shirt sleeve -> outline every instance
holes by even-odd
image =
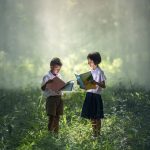
[[[41,87],[44,85],[45,85],[45,84],[49,79],[49,77],[45,75],[42,80]]]
[[[99,82],[102,82],[106,80],[106,77],[103,71],[102,70],[99,76]]]

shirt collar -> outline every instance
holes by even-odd
[[[93,70],[93,69],[90,71],[96,71],[101,68],[98,66]]]
[[[54,76],[58,76],[58,74],[53,74],[50,70],[48,73]]]

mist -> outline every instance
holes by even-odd
[[[107,84],[112,85],[120,82],[125,83],[130,83],[140,85],[146,88],[150,88],[148,84],[150,73],[149,65],[150,63],[150,12],[150,0],[91,0],[82,1],[80,0],[58,0],[54,1],[50,0],[0,0],[0,88],[15,88],[22,86],[26,86],[30,84],[36,87],[39,86],[43,75],[46,74],[49,69],[49,63],[52,57],[59,57],[62,59],[63,65],[61,73],[62,73],[64,80],[74,79],[74,72],[82,73],[89,70],[86,57],[89,52],[98,51],[102,57],[102,62],[101,67],[104,71],[107,77]]]

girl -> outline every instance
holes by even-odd
[[[104,73],[100,67],[98,66],[101,62],[101,57],[99,53],[100,52],[96,52],[88,54],[87,59],[88,59],[88,63],[91,69],[91,71],[93,78],[93,83],[96,84],[96,89],[92,89],[88,90],[87,91],[84,103],[82,108],[81,117],[83,117],[91,120],[93,131],[93,137],[95,138],[99,136],[100,135],[101,123],[101,119],[104,118],[103,107],[103,102],[101,96],[101,94],[102,88],[106,88],[105,83],[106,78],[105,77]]]

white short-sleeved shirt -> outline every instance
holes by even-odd
[[[62,92],[60,91],[56,92],[52,90],[45,88],[45,90],[43,92],[44,97],[46,97],[46,98],[50,96],[55,96],[62,95]],[[61,78],[61,76],[62,75],[58,74],[56,76],[51,73],[51,71],[50,71],[45,75],[44,76],[42,81],[41,88],[48,80],[52,79],[51,80],[57,76],[57,77]]]
[[[93,76],[93,80],[95,80],[95,81],[100,83],[101,82],[106,80],[106,76],[104,74],[103,70],[99,67],[98,66],[95,70],[91,70],[92,76]],[[97,94],[101,94],[102,88],[100,86],[96,85],[98,87],[95,89],[90,89],[86,91],[89,92]]]

